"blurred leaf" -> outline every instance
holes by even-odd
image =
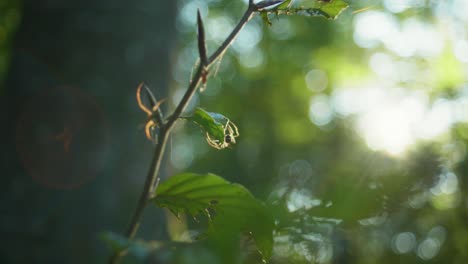
[[[139,240],[135,241],[130,240],[124,236],[111,232],[104,232],[100,234],[100,239],[103,241],[115,252],[126,250],[128,250],[129,254],[135,257],[139,260],[145,260],[153,251],[162,247],[164,243],[156,242],[147,242]]]
[[[332,0],[324,3],[324,1],[316,3],[313,7],[308,8],[306,7],[288,8],[283,6],[284,3],[273,9],[265,11],[264,12],[279,14],[292,15],[319,16],[324,17],[328,19],[336,19],[340,13],[346,9],[349,5],[342,0]]]
[[[255,240],[258,248],[266,260],[271,256],[272,244],[272,235],[273,221],[265,207],[261,202],[254,198],[252,194],[244,187],[238,184],[233,184],[218,176],[213,174],[202,175],[191,173],[185,173],[171,177],[160,185],[156,191],[157,195],[153,200],[157,206],[167,208],[177,216],[181,213],[186,213],[195,217],[200,214],[205,215],[211,220],[213,231],[217,232],[221,230],[226,230],[234,226],[238,227],[243,231],[251,233]]]
[[[112,232],[104,232],[100,234],[100,239],[106,243],[113,251],[120,251],[124,250],[128,248],[130,244],[130,241],[126,238],[122,236]]]
[[[269,21],[268,13],[266,12],[261,12],[260,14],[264,23],[268,26],[271,26],[272,24],[270,20]]]
[[[327,18],[328,19],[334,19],[343,11],[348,7],[348,4],[342,0],[332,0],[327,2],[323,1],[318,3],[316,8],[312,8],[312,12],[317,12],[317,15],[321,15]]]
[[[437,92],[454,90],[465,81],[465,76],[463,72],[463,64],[458,60],[453,52],[450,47],[446,47],[436,60],[430,65],[434,74],[432,74],[430,82],[434,85],[436,93]]]
[[[271,214],[266,207],[261,207],[260,209],[253,213],[252,225],[253,229],[252,234],[258,249],[262,255],[265,260],[269,260],[272,255],[273,245],[273,238],[272,231],[274,228],[274,223],[273,218]]]
[[[175,241],[167,242],[148,241],[136,240],[132,241],[121,235],[111,232],[104,232],[100,234],[100,239],[106,243],[114,252],[127,250],[127,256],[131,258],[124,263],[179,263],[183,264],[200,263],[220,263],[220,259],[213,255],[212,250],[206,243],[198,243],[176,242]]]
[[[222,258],[218,255],[213,252],[213,248],[209,247],[206,243],[187,243],[173,242],[169,246],[161,248],[155,251],[151,255],[149,259],[146,263],[160,263],[183,264],[196,264],[200,263],[207,264],[214,264],[223,263]]]
[[[278,7],[283,5],[285,1],[286,2],[291,1],[291,0],[267,0],[259,2],[255,5],[257,6],[259,10],[267,8],[275,7],[275,5],[277,9]]]
[[[364,184],[356,184],[354,177],[349,177],[343,176],[340,180],[333,183],[328,186],[328,188],[334,191],[324,193],[321,198],[326,202],[323,205],[314,207],[308,210],[311,215],[318,217],[343,220],[348,225],[353,225],[359,223],[356,221],[363,219],[373,217],[382,213],[384,209],[385,199],[381,188],[375,188],[373,189]]]
[[[188,121],[189,120],[196,123],[208,134],[214,139],[221,141],[219,142],[224,142],[225,133],[224,126],[229,119],[222,115],[221,114],[208,112],[201,108],[196,108],[192,116],[188,117]]]
[[[293,0],[287,0],[285,1],[278,6],[277,9],[283,9],[287,8],[291,5],[292,1]]]

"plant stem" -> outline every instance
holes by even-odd
[[[248,8],[236,26],[219,48],[208,58],[208,65],[199,65],[195,75],[190,82],[188,88],[180,102],[177,106],[173,113],[169,118],[167,122],[161,125],[158,135],[158,142],[156,146],[153,158],[151,162],[145,183],[136,208],[132,216],[131,221],[125,234],[125,235],[130,241],[134,238],[138,229],[146,205],[150,199],[155,197],[156,195],[155,191],[158,180],[158,176],[166,144],[170,134],[177,120],[179,119],[195,93],[203,75],[204,67],[208,68],[211,65],[220,57],[221,57],[232,43],[246,23],[250,20],[257,9],[253,1],[249,1],[249,5]],[[126,251],[118,251],[113,254],[109,260],[109,263],[114,264],[119,262],[120,258],[126,254]]]

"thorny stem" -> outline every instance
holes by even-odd
[[[138,230],[143,213],[147,203],[156,196],[155,189],[156,189],[159,177],[158,176],[161,163],[167,141],[172,130],[177,120],[179,119],[195,93],[204,73],[204,69],[209,68],[216,60],[222,56],[237,36],[240,31],[253,16],[254,13],[258,10],[256,5],[250,0],[248,8],[234,29],[222,44],[209,58],[206,65],[199,65],[197,69],[196,73],[190,82],[188,88],[180,102],[166,123],[162,123],[158,135],[158,140],[144,186],[136,208],[134,212],[125,235],[130,240],[132,240]],[[119,262],[120,258],[126,254],[126,251],[118,251],[113,254],[109,260],[109,263],[114,264]]]

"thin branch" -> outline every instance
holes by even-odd
[[[209,59],[209,65],[211,65],[218,57],[224,53],[231,44],[233,41],[237,36],[240,31],[252,17],[254,13],[257,9],[256,5],[252,3],[253,4],[249,4],[249,6],[247,10],[239,22],[228,37],[227,38],[222,44],[212,55]]]
[[[134,212],[132,218],[125,235],[129,240],[133,239],[135,235],[138,230],[143,213],[147,203],[150,199],[155,197],[153,189],[153,185],[154,187],[158,181],[158,177],[157,176],[161,165],[162,157],[168,137],[168,133],[163,129],[161,129],[159,135],[160,140],[156,145],[156,147],[153,158],[150,165],[142,193],[141,194],[138,202],[137,207]],[[113,264],[118,262],[122,256],[126,255],[126,251],[119,251],[121,252],[116,252],[110,257],[109,263]]]
[[[205,67],[207,68],[223,54],[232,43],[240,31],[253,16],[257,8],[252,0],[250,0],[248,8],[236,26],[227,38],[222,44],[209,58],[204,66],[203,61],[198,67],[196,72],[191,81],[183,97],[166,123],[161,123],[161,127],[158,133],[158,142],[155,149],[154,154],[140,198],[126,233],[126,237],[130,240],[134,238],[137,231],[145,208],[148,201],[156,196],[155,190],[159,179],[158,175],[166,145],[171,131],[185,109],[189,103],[202,79],[204,73]],[[120,258],[126,254],[126,251],[120,251],[111,256],[109,263],[113,264],[119,262]],[[199,22],[199,45],[201,39],[200,35],[203,35],[203,46],[204,44],[204,31],[199,13],[198,12]],[[200,49],[201,60],[203,60],[203,52]],[[205,51],[205,59],[206,57],[206,49]]]

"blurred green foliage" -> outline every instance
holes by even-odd
[[[171,162],[176,171],[212,172],[242,184],[267,203],[275,218],[273,263],[411,263],[422,261],[437,263],[463,263],[467,260],[465,250],[468,242],[467,231],[467,195],[464,181],[467,170],[465,158],[467,133],[462,119],[434,137],[412,138],[402,151],[392,151],[390,142],[401,140],[398,130],[385,130],[389,143],[372,141],[372,125],[359,129],[362,112],[345,113],[338,101],[340,94],[349,93],[346,104],[358,107],[371,103],[352,93],[373,83],[373,91],[384,89],[422,94],[430,111],[442,101],[463,98],[466,84],[467,57],[459,57],[454,46],[458,45],[441,26],[456,6],[428,1],[407,1],[398,4],[391,1],[349,1],[350,6],[336,21],[296,16],[270,16],[272,27],[267,26],[259,16],[251,21],[225,56],[203,92],[199,94],[194,104],[227,115],[239,128],[238,144],[227,150],[214,151],[204,144],[198,127],[188,124],[174,135]],[[180,1],[178,54],[173,68],[174,96],[182,91],[193,66],[186,59],[196,60],[195,7],[200,8],[204,17],[209,51],[213,51],[240,16],[244,5],[238,1]],[[394,38],[407,27],[409,34],[417,34],[422,39],[432,34],[434,42],[412,48],[408,34],[398,47]],[[360,22],[374,16],[382,23],[367,24],[368,32],[360,33]],[[463,41],[467,21],[461,19],[454,22]],[[394,35],[387,37],[382,35],[389,23],[395,23]],[[294,5],[308,4],[314,1],[294,1]],[[389,59],[392,63],[384,67],[381,58]],[[389,111],[396,110],[403,98]],[[404,116],[386,123],[404,120]],[[436,125],[444,120],[435,119]],[[425,30],[411,32],[420,27]],[[384,123],[387,116],[381,114]]]
[[[8,67],[10,58],[10,50],[13,34],[20,20],[20,1],[14,0],[5,0],[0,2],[0,92],[3,92],[3,84]]]

